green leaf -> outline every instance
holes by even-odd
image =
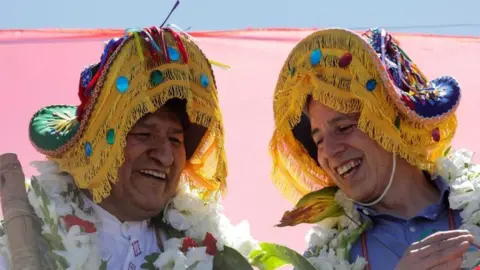
[[[322,188],[322,189],[317,191],[311,192],[307,194],[300,199],[295,206],[295,207],[299,207],[304,205],[308,203],[312,200],[317,200],[323,198],[329,200],[334,200],[334,198],[339,188],[335,187],[327,187],[326,188]]]
[[[217,254],[214,258],[213,265],[213,270],[221,270],[225,269],[238,270],[254,270],[250,264],[244,256],[236,250],[227,246],[224,246],[224,249]]]
[[[330,187],[328,188],[324,188],[318,191],[312,192],[301,198],[293,210],[284,213],[280,222],[277,226],[279,227],[290,226],[294,226],[298,224],[305,223],[312,224],[317,223],[329,217],[337,217],[343,215],[344,212],[342,208],[335,199],[335,195],[338,190],[336,187]]]
[[[99,270],[107,270],[107,267],[108,261],[104,260],[102,260],[101,263]]]
[[[39,186],[37,179],[34,177],[32,177],[30,183],[33,190],[36,196],[39,196],[40,191],[39,190],[40,187]]]
[[[452,147],[450,146],[445,150],[443,155],[446,156],[448,155],[451,150]]]
[[[150,270],[154,270],[158,269],[154,266],[154,263],[158,258],[160,254],[161,253],[156,252],[146,256],[145,257],[146,262],[141,265],[141,269]]]
[[[160,254],[159,252],[154,252],[156,253],[153,253],[149,255],[145,256],[145,260],[148,261],[155,262],[158,258]]]
[[[316,270],[314,266],[305,258],[301,255],[295,251],[287,247],[271,243],[259,243],[260,249],[258,250],[254,250],[250,255],[252,265],[262,270],[273,270],[286,265],[291,265],[295,267],[295,269],[308,270]]]
[[[61,269],[67,269],[69,266],[68,262],[64,257],[59,255],[52,251],[47,251],[48,256],[54,260],[57,264],[57,267]]]
[[[339,248],[343,248],[345,250],[343,259],[348,260],[349,260],[351,247],[353,246],[353,245],[365,230],[369,228],[371,224],[371,220],[367,220],[369,221],[364,222],[361,226],[356,228],[353,230],[347,235],[342,237],[340,240]],[[338,248],[337,251],[338,253]]]
[[[61,250],[61,251],[65,250],[61,237],[58,234],[44,233],[42,235],[47,241],[47,242],[52,250]]]

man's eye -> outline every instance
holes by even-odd
[[[176,144],[182,144],[183,142],[184,141],[180,139],[175,137],[170,137],[170,141]]]
[[[317,146],[318,146],[323,143],[323,138],[318,139],[316,142],[315,142]]]
[[[342,126],[344,127],[339,127],[338,130],[341,134],[342,133],[348,132],[352,130],[356,127],[356,124],[350,124],[352,125]]]
[[[139,138],[146,138],[150,137],[150,134],[148,133],[142,133],[138,132],[140,133],[131,133],[131,135],[132,135]]]

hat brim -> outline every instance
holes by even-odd
[[[57,156],[61,149],[66,146],[69,141],[73,138],[78,131],[80,124],[76,119],[77,106],[61,105],[52,105],[40,109],[32,118],[29,127],[29,137],[34,147],[41,153],[48,156]],[[206,132],[206,128],[202,126],[189,121],[184,132],[186,156],[188,160],[195,152]],[[183,100],[183,109],[185,109],[185,103]]]
[[[53,105],[51,106],[45,107],[39,110],[32,118],[29,125],[29,136],[33,145],[39,152],[48,156],[55,156],[59,151],[63,147],[73,138],[78,131],[80,124],[76,119],[77,106],[61,105]]]

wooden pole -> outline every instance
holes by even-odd
[[[8,243],[12,261],[13,270],[40,270],[47,269],[44,258],[39,249],[40,227],[36,216],[33,209],[30,205],[28,199],[25,186],[25,177],[20,163],[16,155],[11,153],[0,155],[0,194],[5,226],[8,237]]]

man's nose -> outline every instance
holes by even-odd
[[[152,147],[149,153],[150,157],[154,159],[159,162],[162,166],[166,167],[170,167],[173,163],[174,162],[174,158],[172,146],[168,138],[161,138],[163,139],[158,139],[153,142],[152,143]]]
[[[345,145],[341,140],[339,137],[334,134],[328,134],[330,135],[325,135],[323,139],[323,153],[326,158],[334,158],[336,157],[346,149]]]

